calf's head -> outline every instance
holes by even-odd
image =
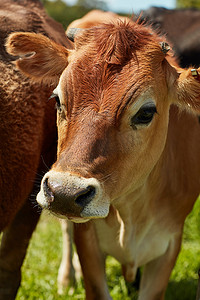
[[[171,65],[162,46],[158,37],[150,30],[138,24],[118,22],[84,30],[78,32],[74,44],[74,50],[69,50],[56,44],[40,34],[22,33],[12,33],[7,41],[7,52],[20,57],[16,62],[19,69],[35,81],[42,80],[48,83],[55,81],[59,83],[55,91],[57,102],[58,147],[57,160],[48,173],[44,176],[37,199],[40,204],[60,216],[65,216],[77,222],[83,222],[92,218],[107,217],[110,204],[115,202],[124,195],[135,191],[143,186],[152,170],[158,162],[165,146],[168,127],[169,108],[172,103],[199,112],[200,83],[192,74],[190,70],[178,69]]]

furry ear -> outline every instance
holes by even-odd
[[[177,68],[178,77],[176,81],[174,86],[176,90],[176,96],[177,104],[184,108],[189,108],[187,109],[194,111],[192,112],[200,113],[200,75],[199,77],[200,72],[200,68],[198,69],[190,69],[184,70],[179,68],[178,70]]]
[[[43,81],[47,83],[58,81],[61,74],[68,64],[68,58],[69,50],[62,46],[57,44],[45,36],[41,34],[20,32],[10,34],[6,42],[6,48],[8,53],[14,56],[17,56],[16,60],[16,64],[19,70],[21,70],[25,75],[29,77],[34,81],[39,82]]]

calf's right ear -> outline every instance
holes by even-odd
[[[68,64],[68,60],[69,50],[62,46],[57,44],[45,36],[41,34],[21,32],[17,32],[9,35],[5,45],[8,53],[14,56],[17,56],[16,64],[19,70],[23,72],[26,76],[30,77],[33,81],[50,83],[54,82],[58,82],[59,78],[61,74]]]

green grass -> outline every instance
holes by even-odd
[[[39,300],[84,299],[84,289],[82,281],[79,282],[73,294],[69,296],[66,290],[66,294],[61,296],[57,294],[57,274],[61,258],[62,248],[62,236],[59,221],[55,218],[43,214],[39,223],[36,231],[34,232],[22,270],[22,282],[16,300]],[[192,212],[188,217],[185,224],[182,248],[175,267],[172,273],[166,295],[166,300],[194,300],[196,294],[198,277],[197,272],[200,265],[200,199],[198,199]],[[121,273],[121,269],[120,264],[110,256],[107,261],[107,273],[109,290],[114,300],[137,300],[137,293],[133,287],[129,285],[128,289]]]

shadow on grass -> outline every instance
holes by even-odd
[[[169,282],[165,297],[165,300],[194,300],[196,299],[197,287],[198,281],[194,279],[183,279],[185,280],[175,281],[171,281]],[[135,290],[135,286],[129,283],[128,285],[127,283],[128,293],[130,299],[137,299],[136,295],[138,295],[137,290],[136,288]]]
[[[195,300],[196,298],[197,288],[198,280],[197,280],[189,278],[187,279],[186,279],[178,281],[173,281],[173,280],[169,282],[167,290],[165,299],[168,300]]]

